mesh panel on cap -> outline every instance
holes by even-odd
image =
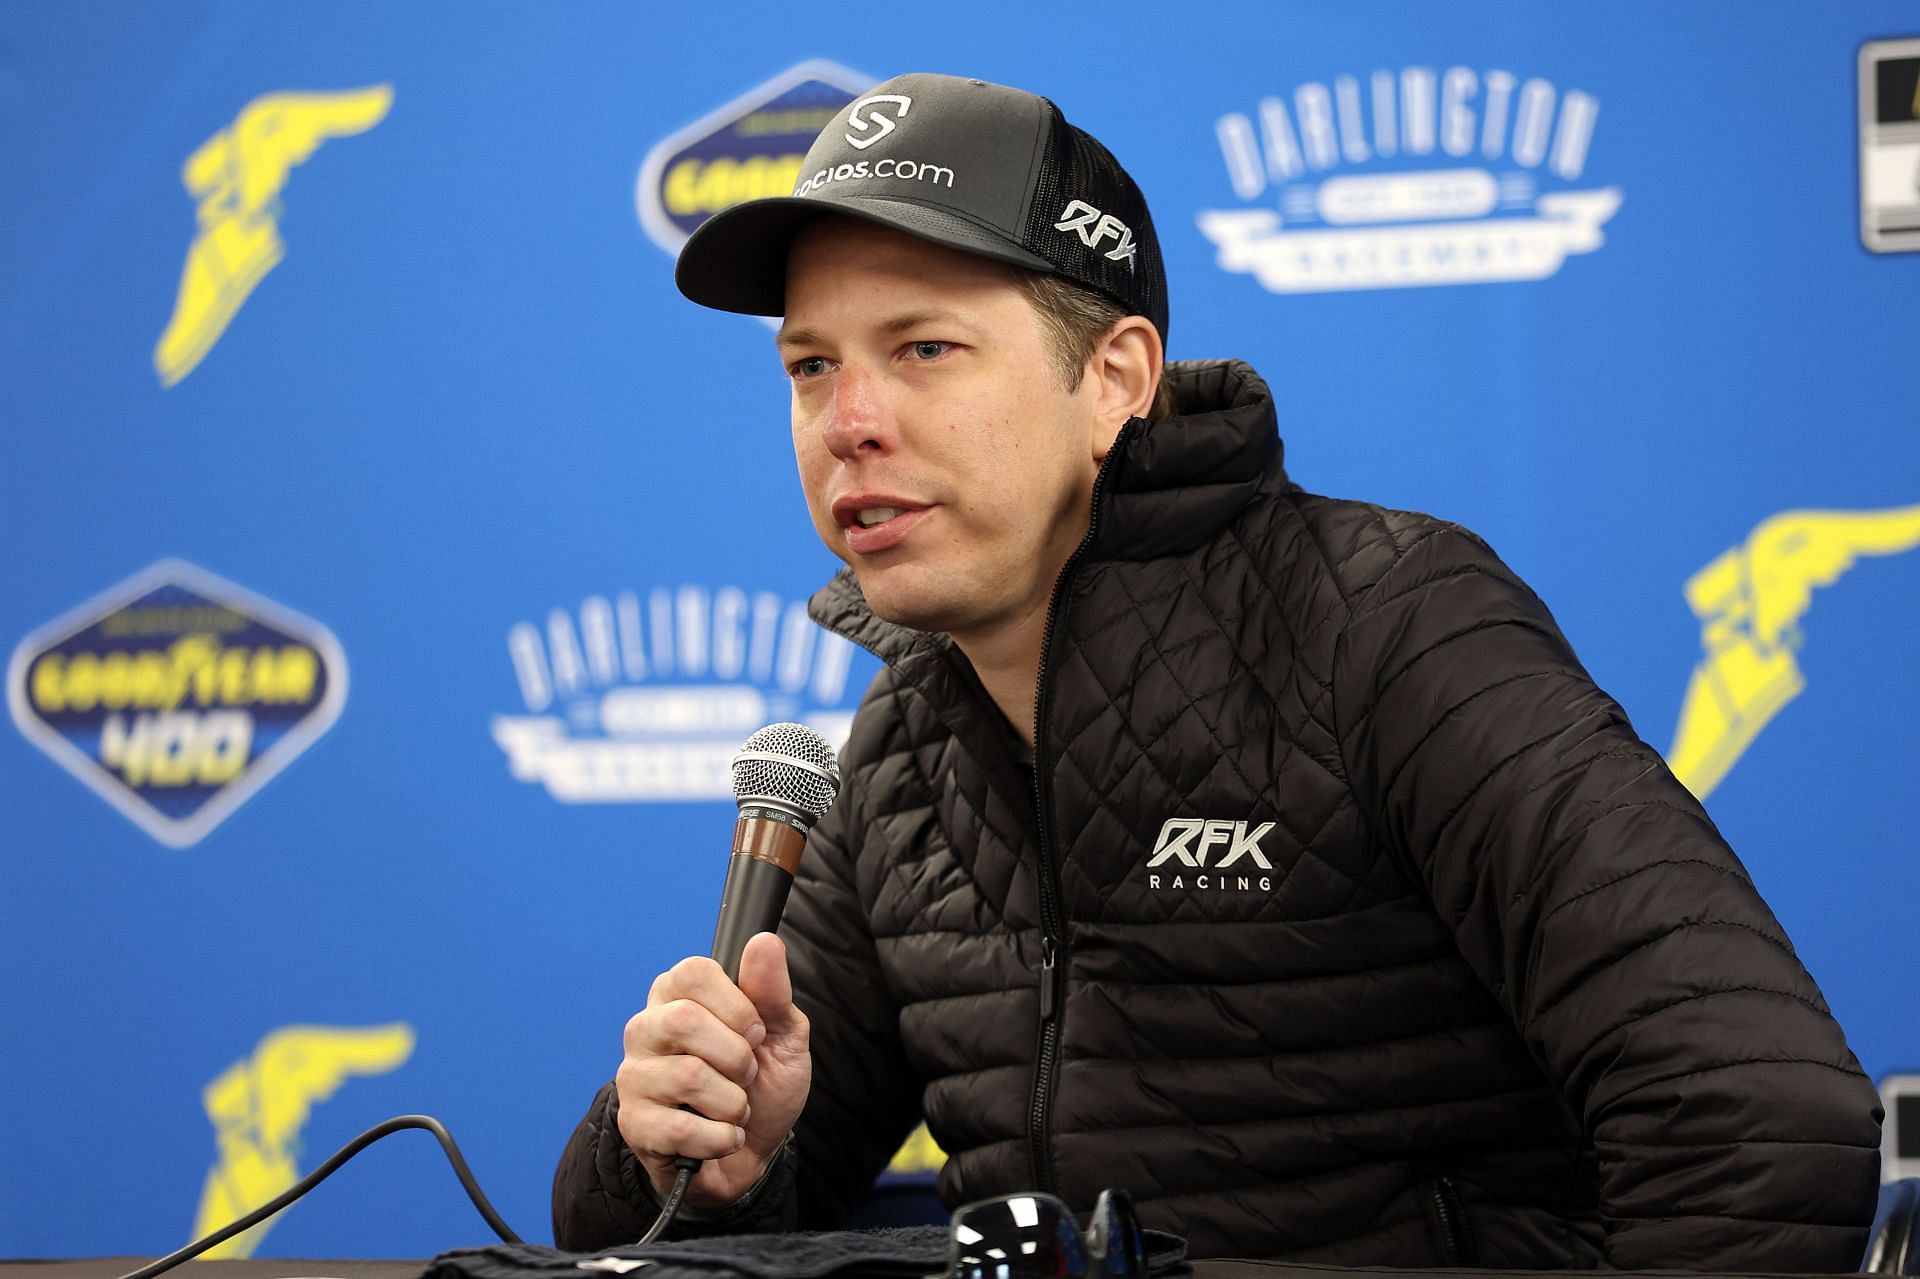
[[[1111,154],[1099,141],[1067,122],[1049,102],[1053,121],[1028,211],[1024,242],[1054,262],[1060,275],[1086,285],[1150,320],[1165,339],[1168,323],[1165,272],[1157,236],[1143,195]],[[1074,231],[1059,231],[1055,225],[1072,200],[1078,200],[1116,218],[1131,230],[1136,250],[1131,265],[1104,256],[1115,245],[1111,238],[1089,248]]]
[[[817,821],[830,807],[837,792],[839,777],[837,758],[828,743],[815,731],[803,725],[785,722],[766,726],[752,735],[731,762],[732,785],[737,801],[764,800],[792,808]]]

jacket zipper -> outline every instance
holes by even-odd
[[[1464,1204],[1450,1178],[1443,1175],[1436,1178],[1433,1185],[1432,1197],[1442,1236],[1441,1242],[1445,1260],[1449,1265],[1472,1266],[1477,1258],[1477,1248]]]
[[[1049,1116],[1064,1009],[1066,947],[1059,899],[1062,893],[1054,852],[1051,771],[1046,755],[1046,722],[1049,697],[1049,662],[1055,629],[1071,578],[1099,530],[1102,492],[1111,468],[1133,427],[1131,420],[1120,431],[1094,479],[1088,531],[1062,567],[1049,602],[1036,683],[1033,784],[1039,851],[1037,874],[1042,954],[1039,972],[1039,1038],[1029,1110],[1029,1149],[1034,1188],[1046,1194],[1057,1192],[1049,1131]]]

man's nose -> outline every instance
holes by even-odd
[[[835,457],[843,461],[851,461],[864,454],[883,453],[891,449],[895,439],[895,422],[883,380],[871,373],[857,368],[843,366],[834,379],[832,398],[822,425],[823,442]]]

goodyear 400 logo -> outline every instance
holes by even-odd
[[[327,628],[183,561],[157,564],[26,637],[15,650],[6,676],[9,705],[16,724],[26,737],[158,841],[176,848],[196,843],[331,726],[345,701],[345,656]]]

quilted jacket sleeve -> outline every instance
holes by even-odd
[[[710,1214],[683,1212],[666,1234],[667,1239],[791,1229],[831,1229],[841,1224],[918,1119],[919,1092],[898,1039],[897,1012],[886,994],[865,912],[854,889],[843,816],[858,797],[845,794],[812,833],[779,931],[787,944],[796,1003],[809,1018],[814,1075],[808,1101],[788,1147],[760,1184],[732,1210]],[[636,1241],[657,1218],[659,1205],[650,1182],[617,1131],[617,1098],[610,1082],[602,1088],[569,1141],[555,1173],[552,1202],[555,1242],[564,1249],[593,1250]]]
[[[1509,1011],[1532,1052],[1582,1116],[1600,1162],[1609,1262],[1618,1267],[1842,1272],[1856,1269],[1876,1202],[1879,1108],[1876,1095],[1788,939],[1706,813],[1582,668],[1543,604],[1471,533],[1415,517],[1399,517],[1390,564],[1353,601],[1332,674],[1336,720],[1352,787],[1380,838],[1420,873],[1467,960]]]

